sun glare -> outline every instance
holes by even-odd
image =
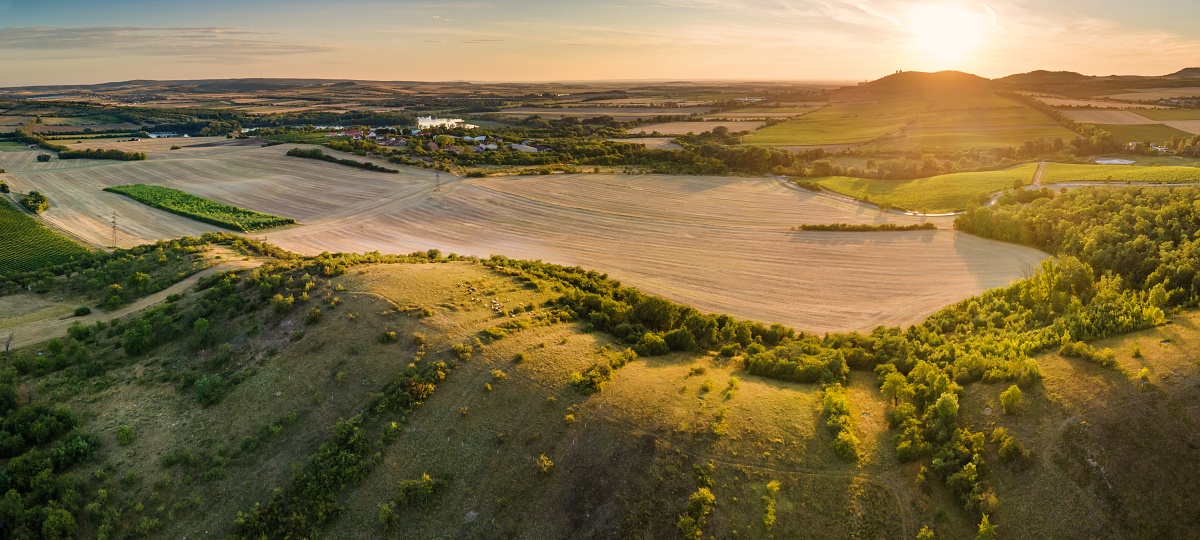
[[[909,14],[910,30],[916,52],[922,55],[922,61],[940,64],[943,68],[955,67],[947,64],[957,64],[966,61],[985,44],[990,28],[989,18],[986,14],[970,10],[960,6],[948,4],[921,4],[913,7]]]

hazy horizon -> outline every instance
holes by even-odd
[[[49,6],[0,0],[0,44],[7,53],[0,61],[5,86],[89,84],[140,79],[313,78],[394,81],[466,81],[479,82],[732,80],[849,82],[873,79],[894,72],[956,70],[993,78],[1040,69],[1074,71],[1092,75],[1164,75],[1195,64],[1200,57],[1200,29],[1189,23],[1200,18],[1200,4],[1176,0],[1156,3],[1152,9],[1113,0],[1098,0],[1083,6],[1069,0],[922,1],[888,0],[699,1],[661,0],[636,4],[618,0],[560,2],[550,5],[528,2],[352,0],[334,6],[313,1],[238,3],[225,1],[175,5],[139,0],[101,4],[69,0]]]

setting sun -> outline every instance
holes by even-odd
[[[912,35],[914,48],[924,59],[942,64],[957,63],[966,60],[984,45],[991,26],[988,16],[984,13],[970,10],[960,6],[944,4],[921,4],[913,7],[909,13],[909,30]]]

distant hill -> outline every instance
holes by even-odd
[[[1178,78],[1200,79],[1200,67],[1194,67],[1190,68],[1186,68],[1174,73],[1165,76],[1167,77]]]
[[[870,82],[859,85],[858,88],[876,93],[921,93],[955,91],[977,91],[989,88],[991,84],[990,80],[976,75],[955,71],[930,72],[898,72]]]
[[[1095,79],[1095,77],[1083,75],[1077,72],[1065,71],[1055,71],[1037,70],[1027,73],[1010,75],[996,80],[1000,84],[1016,86],[1041,85],[1044,84],[1077,84],[1091,79]]]

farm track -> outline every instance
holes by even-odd
[[[259,265],[253,261],[239,261],[234,263],[225,263],[205,269],[190,276],[157,293],[144,297],[113,311],[103,311],[97,310],[87,316],[43,319],[3,329],[3,334],[13,334],[13,348],[34,344],[65,335],[69,327],[77,322],[86,326],[102,320],[106,321],[137,313],[163,302],[170,295],[185,292],[205,277],[221,272],[230,270],[250,268]]]
[[[875,326],[912,324],[946,305],[1016,279],[1047,255],[1032,249],[990,241],[947,230],[866,234],[793,232],[793,225],[826,223],[913,224],[930,219],[889,213],[788,188],[766,178],[594,175],[559,175],[473,179],[446,178],[437,192],[434,172],[404,167],[401,174],[386,174],[283,156],[295,144],[264,148],[223,146],[154,152],[146,162],[120,162],[80,168],[22,171],[7,176],[16,189],[41,189],[54,205],[42,218],[98,244],[111,244],[111,213],[118,212],[119,246],[220,230],[99,190],[106,186],[136,183],[168,186],[227,204],[297,219],[301,224],[252,234],[291,251],[312,255],[327,251],[405,253],[432,248],[467,255],[499,255],[593,268],[641,289],[702,309],[770,323],[779,322],[808,331],[869,330]],[[143,150],[136,142],[119,148]],[[11,153],[0,154],[1,167]]]

